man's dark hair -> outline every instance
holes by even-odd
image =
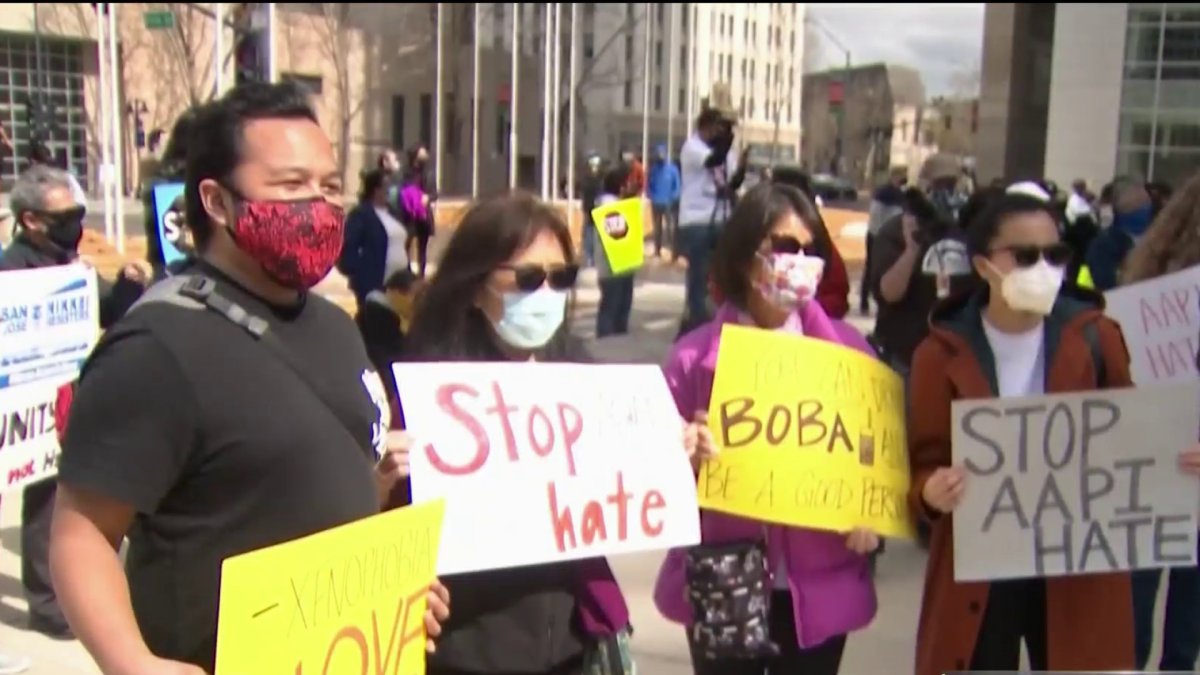
[[[710,107],[702,110],[697,117],[696,124],[697,128],[709,126],[722,122],[725,118],[721,111],[715,108]]]
[[[269,84],[255,82],[240,85],[231,90],[222,98],[199,109],[192,121],[187,148],[187,161],[185,183],[185,199],[187,210],[187,221],[192,231],[197,248],[203,251],[212,235],[212,224],[200,198],[198,185],[202,180],[211,179],[226,183],[242,160],[242,144],[244,129],[249,121],[264,119],[289,119],[317,121],[317,117],[309,102],[309,94],[303,86],[292,82]]]
[[[608,194],[619,197],[623,196],[622,192],[626,184],[631,173],[630,166],[620,163],[607,171],[604,175],[602,183],[603,191]]]
[[[1044,213],[1054,221],[1055,216],[1051,205],[1035,197],[1017,193],[1007,193],[993,198],[969,223],[966,234],[968,249],[971,255],[987,256],[1004,222],[1015,216],[1036,213]]]

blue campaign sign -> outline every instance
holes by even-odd
[[[184,192],[184,183],[164,183],[153,187],[153,198],[156,229],[163,254],[164,264],[170,264],[185,257],[184,253],[180,251],[177,245],[183,239],[183,229],[181,224],[183,220],[183,214],[182,209],[175,209],[175,202],[181,198]]]

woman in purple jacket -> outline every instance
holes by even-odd
[[[818,218],[815,207],[801,192],[789,186],[773,184],[756,187],[740,201],[719,240],[712,267],[713,284],[724,302],[714,320],[686,335],[676,344],[664,370],[681,415],[688,419],[702,419],[710,399],[722,325],[730,322],[789,332],[868,350],[860,341],[847,341],[813,298],[820,279],[820,260],[805,253],[814,241],[809,223]],[[698,675],[833,675],[837,674],[848,633],[866,626],[876,614],[876,597],[867,557],[881,542],[874,533],[866,530],[838,533],[777,525],[706,511],[702,513],[702,542],[706,545],[764,542],[771,589],[767,620],[770,640],[778,645],[780,653],[753,658],[715,658],[690,639],[694,672]],[[655,603],[664,617],[692,625],[694,614],[687,598],[687,551],[672,550],[660,571],[655,591]]]

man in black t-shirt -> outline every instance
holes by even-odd
[[[387,492],[407,470],[405,443],[388,433],[390,415],[382,386],[349,316],[309,290],[333,268],[342,239],[341,185],[332,149],[303,93],[292,85],[254,84],[240,87],[197,113],[188,157],[185,188],[187,217],[200,257],[195,267],[156,286],[102,339],[83,371],[64,443],[51,555],[55,586],[70,624],[105,673],[199,674],[214,669],[221,561],[231,556],[304,536],[376,514]],[[435,584],[425,625],[434,636],[447,612],[443,589]],[[116,550],[125,535],[131,540],[125,572]]]

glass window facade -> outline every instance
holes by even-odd
[[[1129,4],[1118,149],[1117,172],[1176,185],[1200,169],[1200,3]]]
[[[13,152],[5,153],[0,164],[0,180],[7,186],[12,184],[20,170],[27,166],[31,143],[31,131],[27,123],[26,104],[31,93],[38,90],[46,91],[55,108],[57,127],[48,142],[48,146],[61,165],[67,166],[86,188],[89,174],[86,147],[87,119],[84,98],[83,46],[79,43],[43,38],[41,42],[42,80],[38,79],[36,43],[33,35],[0,33],[0,121],[13,142]]]

